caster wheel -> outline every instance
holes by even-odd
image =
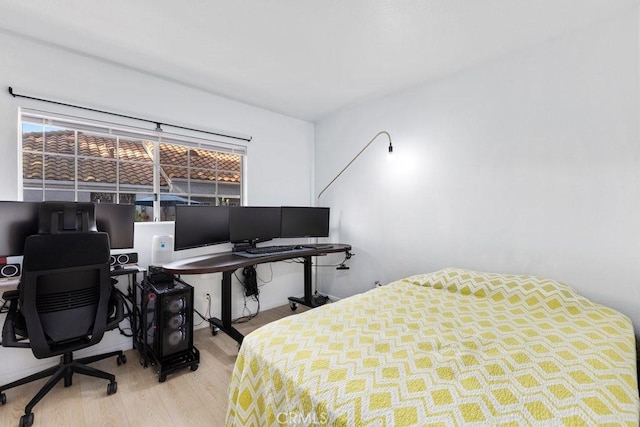
[[[212,336],[216,336],[219,330],[217,327],[213,326],[212,325],[211,332]]]
[[[298,305],[297,304],[296,302],[290,302],[289,306],[290,306],[291,311],[295,311],[296,310]]]
[[[192,371],[196,371],[197,370],[199,365],[197,364],[193,364],[190,366],[190,370]]]
[[[0,393],[0,404],[5,405],[7,400],[6,398],[6,394],[4,393]]]
[[[117,382],[114,381],[114,382],[108,384],[107,389],[107,395],[111,395],[116,393],[117,391]]]
[[[29,427],[33,425],[34,419],[34,413],[30,413],[25,415],[21,416],[19,423],[20,427]]]
[[[127,358],[124,354],[117,357],[117,365],[119,366],[126,363],[127,362]]]
[[[159,378],[159,382],[162,383],[166,381],[166,375],[162,374],[164,375],[160,375]]]

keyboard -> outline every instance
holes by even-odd
[[[269,246],[253,248],[249,248],[243,251],[249,254],[258,255],[262,255],[274,253],[278,253],[292,251],[301,247],[298,245],[280,245],[278,246]]]

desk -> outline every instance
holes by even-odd
[[[351,245],[327,243],[329,244],[307,245],[302,249],[250,258],[243,257],[231,252],[200,256],[176,261],[163,265],[163,269],[170,273],[180,275],[216,273],[223,272],[221,295],[221,319],[213,318],[209,319],[210,324],[218,328],[241,344],[244,336],[232,326],[232,305],[231,294],[232,274],[236,269],[265,263],[275,262],[298,258],[302,258],[304,262],[304,298],[300,299],[291,297],[290,301],[313,307],[311,256],[343,252],[348,253],[351,249]]]
[[[9,278],[6,278],[0,279],[0,293],[4,291],[16,289],[20,281],[20,277],[13,277]]]

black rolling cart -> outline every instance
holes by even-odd
[[[141,364],[146,368],[149,364],[157,366],[159,381],[164,383],[167,375],[181,369],[188,367],[193,371],[197,370],[199,363],[199,351],[193,344],[193,287],[182,280],[151,266],[148,273],[138,287],[139,299],[138,305],[139,313],[134,335],[134,345],[141,353]]]

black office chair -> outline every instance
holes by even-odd
[[[40,208],[39,234],[28,237],[25,242],[21,281],[17,290],[4,293],[3,298],[10,303],[2,334],[2,346],[30,348],[37,359],[62,355],[58,365],[0,387],[0,403],[6,404],[5,390],[46,377],[52,376],[25,408],[25,413],[20,420],[20,426],[32,426],[34,418],[32,408],[63,378],[65,387],[71,386],[73,373],[108,379],[107,395],[117,392],[117,383],[114,375],[85,365],[86,364],[117,355],[118,366],[126,362],[126,357],[121,350],[74,360],[72,352],[97,344],[102,338],[105,331],[116,328],[124,318],[123,299],[113,286],[109,271],[110,248],[108,234],[96,232],[92,203],[63,203],[43,202]]]

